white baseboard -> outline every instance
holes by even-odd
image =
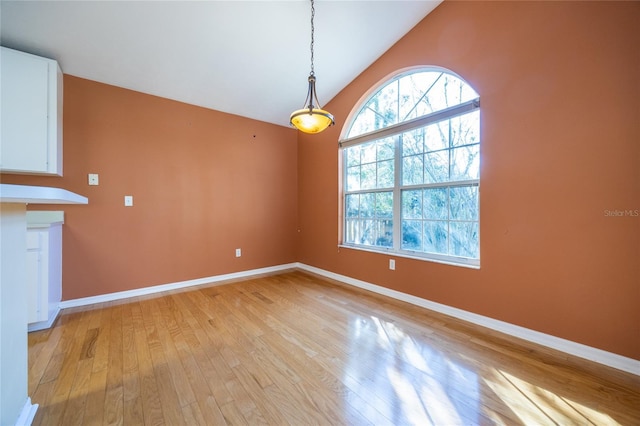
[[[38,404],[31,404],[31,398],[27,397],[27,401],[25,403],[18,419],[16,422],[15,426],[30,426],[32,423],[36,413],[39,406]]]
[[[38,331],[50,328],[52,326],[60,312],[61,308],[58,306],[54,314],[46,321],[44,321],[28,324],[28,332]]]
[[[571,341],[477,314],[424,299],[418,297],[335,273],[297,262],[296,267],[303,270],[350,285],[364,289],[457,318],[525,340],[614,368],[636,375],[640,376],[640,361]]]
[[[190,280],[147,287],[95,296],[64,301],[60,302],[60,308],[63,309],[107,302],[152,294],[206,284],[212,284],[235,279],[248,278],[263,274],[268,274],[296,268],[297,263],[286,264],[220,275]]]

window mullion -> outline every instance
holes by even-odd
[[[350,138],[344,139],[338,142],[340,147],[347,147],[364,143],[368,141],[392,136],[413,130],[446,119],[466,114],[479,108],[480,104],[479,98],[423,116],[412,119],[401,123],[397,123],[377,130]]]
[[[400,250],[401,246],[401,231],[402,227],[401,208],[402,203],[401,201],[402,171],[401,169],[402,165],[402,134],[395,137],[394,156],[394,178],[393,201],[393,246],[394,250]]]

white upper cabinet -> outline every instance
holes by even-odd
[[[56,61],[2,47],[0,53],[1,96],[0,151],[0,171],[8,173],[20,173],[50,175],[62,175],[62,147],[63,143],[62,128],[63,106],[63,75]]]

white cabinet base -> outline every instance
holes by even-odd
[[[28,350],[27,327],[26,251],[27,216],[26,204],[70,204],[87,204],[88,200],[82,196],[55,188],[35,187],[0,184],[0,360],[0,425],[25,424],[29,424],[35,414],[37,405],[32,404],[28,396]]]
[[[59,313],[62,293],[62,234],[63,212],[27,212],[27,284],[28,306],[28,331],[35,331],[49,328],[53,325]]]

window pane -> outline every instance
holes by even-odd
[[[359,194],[351,194],[346,196],[345,209],[345,214],[347,218],[358,217],[359,215]]]
[[[348,133],[352,136],[384,128],[397,123],[398,101],[398,85],[396,80],[381,89],[372,97],[366,105],[366,109],[372,112],[369,116],[366,128],[362,128],[359,134],[352,130]]]
[[[402,192],[402,219],[422,219],[423,191],[421,190],[407,190]]]
[[[407,132],[402,134],[402,155],[406,157],[415,154],[420,154],[424,152],[424,147],[423,143],[424,137],[424,133],[423,129],[418,129],[413,131]]]
[[[479,179],[480,166],[479,145],[473,145],[465,147],[452,149],[451,181],[461,180]]]
[[[416,155],[408,157],[404,157],[402,163],[402,167],[403,185],[408,185],[421,184],[424,182],[423,175],[423,168],[424,168],[422,155]]]
[[[359,240],[359,220],[349,219],[345,221],[344,240],[347,243],[357,243]]]
[[[479,226],[477,222],[451,222],[451,232],[450,236],[451,254],[458,256],[473,258],[478,258],[479,254]]]
[[[445,74],[443,79],[441,92],[444,96],[446,106],[454,106],[478,97],[477,93],[472,89],[465,82],[450,74]]]
[[[420,106],[423,110],[423,115],[444,109],[448,107],[445,93],[446,77],[442,72],[440,75],[430,88],[425,97],[421,100]]]
[[[449,150],[445,151],[431,152],[425,155],[425,183],[434,183],[445,182],[449,180]]]
[[[392,220],[376,220],[375,223],[375,245],[385,247],[393,247],[393,224]]]
[[[393,187],[394,183],[394,160],[389,160],[378,163],[377,180],[378,178],[377,188],[384,188]]]
[[[424,232],[423,236],[424,242],[424,252],[447,254],[447,237],[448,239],[447,225],[447,221],[426,221],[424,224]]]
[[[401,78],[399,82],[400,88],[400,115],[401,121],[405,121],[414,118],[425,115],[424,109],[419,107],[423,96],[426,92],[438,78],[442,74],[439,72],[431,72],[421,72],[412,74]]]
[[[375,142],[372,142],[361,145],[361,159],[362,163],[371,163],[376,161],[376,155],[377,151]]]
[[[359,146],[354,146],[345,149],[344,151],[345,159],[347,166],[355,166],[360,164],[360,155],[361,147]]]
[[[392,237],[393,233],[393,221],[388,219],[382,220],[347,220],[345,233],[348,237],[344,241],[364,245],[390,247],[393,245]]]
[[[418,251],[422,250],[422,221],[414,221],[402,220],[402,243],[401,248],[405,250],[414,250]]]
[[[424,218],[433,220],[444,219],[444,220],[448,219],[447,201],[447,188],[436,188],[432,189],[424,189]]]
[[[359,213],[360,217],[368,218],[374,216],[375,199],[375,193],[366,193],[364,194],[360,194],[360,206]]]
[[[463,187],[454,187],[450,188],[450,218],[453,220],[478,220],[478,186],[465,186]]]
[[[359,243],[366,245],[372,245],[375,237],[374,232],[374,220],[360,220],[360,226]]]
[[[360,176],[361,174],[359,165],[354,167],[349,167],[347,170],[347,191],[355,191],[360,189]]]
[[[377,142],[377,160],[379,161],[386,160],[394,158],[395,142],[395,138],[386,138]]]
[[[393,214],[393,192],[384,192],[382,193],[377,193],[376,196],[375,215],[379,218],[391,218]]]
[[[480,142],[479,125],[479,111],[476,111],[457,117],[450,119],[451,133],[451,142],[452,146],[457,146],[471,144],[476,144]]]
[[[358,114],[355,120],[350,129],[348,137],[352,137],[366,133],[374,129],[375,124],[376,114],[365,106]]]
[[[371,164],[366,164],[361,167],[361,189],[372,189],[376,188],[376,162]]]
[[[431,125],[430,125],[425,128],[425,146],[428,151],[435,151],[449,148],[449,120],[444,120]]]

